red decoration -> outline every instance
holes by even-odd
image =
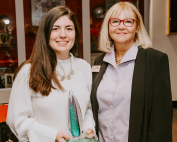
[[[0,123],[5,122],[6,122],[7,115],[8,105],[6,104],[4,105],[0,105],[0,113],[1,111],[0,116]]]

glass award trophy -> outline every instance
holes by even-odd
[[[83,133],[83,122],[82,115],[81,111],[80,106],[76,98],[72,92],[70,90],[69,95],[69,123],[68,121],[69,125],[70,135],[70,140],[68,140],[66,139],[67,142],[98,142],[98,141],[94,136],[94,134],[87,135],[86,133]]]

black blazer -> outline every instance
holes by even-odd
[[[144,49],[140,47],[139,48],[135,62],[132,85],[131,96],[130,112],[129,129],[129,133],[128,142],[172,142],[172,100],[170,80],[169,72],[169,68],[168,57],[166,54],[151,48]],[[91,100],[94,118],[96,123],[96,133],[99,137],[98,114],[99,107],[96,95],[99,84],[106,70],[108,63],[103,61],[105,54],[104,54],[95,59],[94,65],[101,65],[100,72],[93,72],[93,80],[91,96]]]

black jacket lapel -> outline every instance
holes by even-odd
[[[131,103],[130,106],[130,113],[129,130],[129,138],[128,142],[141,142],[141,138],[143,119],[144,102],[145,82],[145,51],[144,49],[140,47],[139,49],[135,63],[133,78],[132,85]]]
[[[98,72],[93,73],[93,81],[91,95],[91,99],[93,111],[93,115],[96,123],[97,124],[96,127],[96,133],[98,137],[98,129],[99,131],[98,124],[98,110],[99,108],[97,99],[96,94],[98,86],[99,85],[102,78],[105,72],[108,65],[108,63],[104,62],[103,59],[105,55],[104,53],[103,55],[98,58],[95,62],[94,65],[101,65],[100,71],[97,73]]]
[[[98,73],[95,77],[94,81],[93,82],[94,88],[95,90],[94,91],[96,95],[96,89],[97,91],[98,85],[99,85],[102,78],[107,68],[108,65],[109,64],[103,61],[99,72]]]

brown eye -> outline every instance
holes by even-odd
[[[52,30],[55,31],[59,30],[59,28],[57,27],[53,27]]]
[[[70,28],[67,28],[68,31],[72,31],[74,29]]]

